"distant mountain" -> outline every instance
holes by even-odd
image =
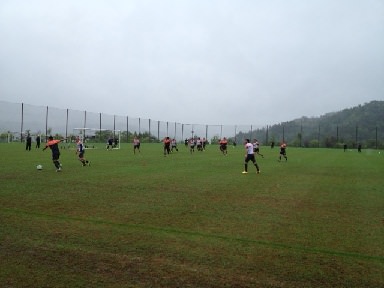
[[[246,138],[256,138],[264,143],[264,145],[270,145],[271,142],[278,144],[284,140],[289,146],[314,147],[339,147],[346,143],[350,147],[356,147],[359,142],[366,148],[384,148],[384,101],[373,101],[368,103],[337,112],[328,113],[319,117],[304,117],[290,121],[274,125],[246,133],[240,133],[236,135],[236,140],[240,140]]]

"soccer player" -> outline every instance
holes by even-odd
[[[176,139],[173,138],[171,142],[171,151],[172,153],[175,149],[178,153],[177,143]]]
[[[41,140],[40,135],[37,135],[36,140],[36,148],[39,149],[40,149]]]
[[[26,149],[27,151],[31,151],[31,147],[32,139],[29,133],[27,134],[26,143]]]
[[[282,157],[284,157],[287,162],[286,149],[287,146],[286,143],[283,142],[280,146],[280,150],[279,161],[280,162]]]
[[[195,152],[194,148],[195,146],[195,140],[192,138],[189,139],[189,146],[191,155],[194,151]]]
[[[224,154],[222,155],[227,155],[227,146],[228,142],[225,136],[224,138],[220,140],[219,144],[220,146],[220,151]]]
[[[254,153],[259,155],[263,158],[265,157],[261,154],[260,153],[260,145],[257,139],[254,139],[252,144],[253,144]]]
[[[83,143],[80,138],[81,137],[77,137],[76,140],[77,149],[76,150],[76,154],[78,154],[79,161],[81,162],[83,166],[90,166],[90,162],[84,158],[84,155],[85,151]]]
[[[169,136],[165,137],[163,141],[164,147],[164,155],[165,157],[168,153],[169,156],[170,152],[170,147],[171,141],[169,137],[167,137]]]
[[[50,148],[52,152],[52,160],[57,172],[60,172],[61,170],[61,164],[59,160],[60,154],[58,143],[62,142],[63,141],[67,139],[55,140],[54,140],[52,136],[49,136],[48,141],[43,149],[44,152],[47,148]]]
[[[203,151],[203,146],[202,141],[200,137],[198,137],[196,141],[196,145],[197,151]]]
[[[206,138],[203,138],[202,143],[203,147],[203,151],[205,151],[206,146],[207,142]]]
[[[108,150],[112,150],[113,148],[113,143],[114,145],[113,140],[113,138],[112,137],[108,137],[110,138],[108,139],[106,149]]]
[[[136,135],[133,140],[133,145],[134,155],[136,152],[137,149],[140,154],[140,141],[138,137],[137,139]]]
[[[254,152],[253,145],[248,138],[245,141],[245,152],[246,150],[244,165],[244,171],[241,173],[246,174],[248,173],[248,162],[251,161],[254,165],[256,168],[256,173],[259,174],[260,172],[259,166],[258,165],[256,161]]]

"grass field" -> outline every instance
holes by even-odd
[[[242,147],[229,148],[228,156],[221,155],[217,146],[209,146],[205,152],[196,152],[192,155],[181,145],[178,151],[164,158],[161,144],[142,144],[141,153],[134,156],[131,145],[123,144],[121,150],[107,151],[101,147],[87,150],[86,155],[93,164],[89,167],[81,167],[73,149],[62,149],[61,158],[64,170],[60,173],[55,172],[49,151],[36,150],[26,151],[22,143],[0,144],[1,161],[0,173],[0,287],[384,287],[384,154],[375,150],[347,151],[332,149],[313,149],[287,148],[288,162],[277,162],[279,150],[261,147],[265,158],[257,158],[262,172],[258,176],[253,166],[249,165],[250,174],[242,175],[244,151]],[[36,171],[36,164],[43,164],[43,171]]]

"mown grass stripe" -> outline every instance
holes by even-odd
[[[210,238],[223,240],[226,241],[232,241],[257,244],[271,248],[292,250],[304,252],[337,256],[344,257],[384,262],[384,256],[377,256],[358,253],[331,250],[313,247],[298,246],[280,243],[237,237],[199,232],[182,230],[168,227],[156,227],[147,225],[137,224],[118,223],[97,219],[87,219],[62,215],[54,215],[16,209],[6,208],[2,208],[0,211],[10,214],[34,216],[34,217],[52,219],[63,221],[77,221],[81,222],[119,227],[124,227],[147,231],[154,231],[164,233],[186,235],[196,237]]]

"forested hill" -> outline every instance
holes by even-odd
[[[319,118],[319,123],[327,124],[338,123],[343,126],[354,125],[358,125],[362,128],[380,127],[379,126],[383,127],[384,123],[384,101],[373,101],[366,104],[343,110],[339,112],[332,113],[328,113],[324,115]]]
[[[372,101],[372,102],[350,108],[337,112],[328,113],[319,117],[304,117],[264,128],[259,130],[251,131],[252,137],[257,139],[268,145],[273,141],[277,144],[283,141],[287,142],[290,146],[315,147],[339,147],[345,143],[350,147],[356,147],[357,143],[361,143],[364,147],[377,148],[384,148],[384,101]],[[246,138],[244,133],[236,135],[237,139]]]

